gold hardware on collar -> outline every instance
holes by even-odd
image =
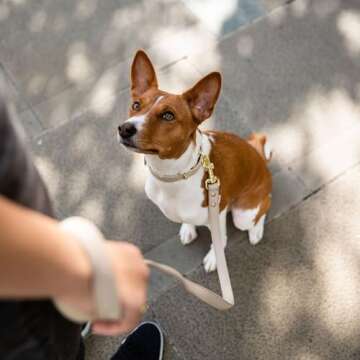
[[[208,172],[209,176],[209,177],[205,182],[205,187],[208,191],[208,187],[210,183],[211,184],[219,183],[220,186],[220,180],[214,174],[214,165],[210,160],[209,156],[203,153],[201,155],[201,163],[205,171]]]

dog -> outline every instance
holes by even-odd
[[[179,234],[182,244],[187,245],[197,238],[196,226],[208,226],[208,199],[205,184],[207,173],[199,164],[201,154],[207,154],[214,165],[214,172],[220,181],[220,228],[225,249],[227,240],[226,229],[226,215],[231,211],[234,224],[238,229],[248,231],[250,244],[256,245],[263,237],[265,218],[271,204],[272,177],[267,165],[271,158],[272,154],[265,135],[253,133],[246,141],[234,134],[217,131],[199,131],[199,125],[211,116],[220,93],[222,80],[219,72],[212,72],[200,80],[190,89],[179,95],[169,93],[159,89],[155,70],[149,58],[144,51],[139,50],[134,57],[131,68],[131,102],[128,119],[117,128],[119,142],[129,150],[144,154],[148,172],[145,188],[146,194],[160,209],[166,217],[175,222],[182,223]],[[203,262],[205,271],[210,272],[216,270],[216,259],[214,250],[212,245]]]

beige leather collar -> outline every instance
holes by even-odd
[[[198,152],[198,156],[196,164],[188,171],[183,173],[179,173],[174,175],[163,175],[156,172],[146,161],[146,159],[144,159],[144,164],[148,167],[150,172],[154,177],[160,181],[169,183],[187,179],[192,176],[201,168],[202,164],[203,153],[202,150],[202,145],[201,143]],[[199,128],[197,131],[201,136],[202,138],[202,133]]]
[[[148,168],[151,174],[157,179],[163,182],[168,182],[168,183],[172,182],[176,182],[180,180],[185,180],[192,176],[200,169],[201,165],[202,151],[201,146],[200,148],[198,158],[196,164],[188,171],[183,173],[179,173],[174,175],[162,175],[156,172],[145,160],[145,164]]]

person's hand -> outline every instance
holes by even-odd
[[[107,250],[112,263],[119,291],[119,300],[122,307],[124,316],[120,321],[112,322],[97,321],[91,326],[95,333],[106,335],[115,335],[126,332],[133,329],[139,322],[146,306],[147,292],[147,285],[149,274],[149,270],[139,249],[133,245],[128,243],[120,242],[107,241]]]
[[[96,333],[104,335],[117,335],[133,329],[139,322],[146,306],[147,290],[147,285],[149,274],[149,270],[139,249],[135,246],[129,243],[124,242],[106,241],[105,244],[109,260],[112,266],[119,296],[118,300],[122,309],[123,317],[117,321],[95,321],[92,325],[92,330]],[[74,286],[56,299],[67,304],[75,309],[87,314],[93,314],[95,311],[92,286],[91,281],[92,272],[89,260],[83,250],[79,249],[80,251],[76,255],[78,271],[74,277]]]

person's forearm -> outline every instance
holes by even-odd
[[[85,254],[76,241],[61,231],[56,221],[46,216],[20,206],[0,196],[0,298],[36,298],[65,296],[69,293],[76,294],[89,292],[90,286],[90,265]]]

